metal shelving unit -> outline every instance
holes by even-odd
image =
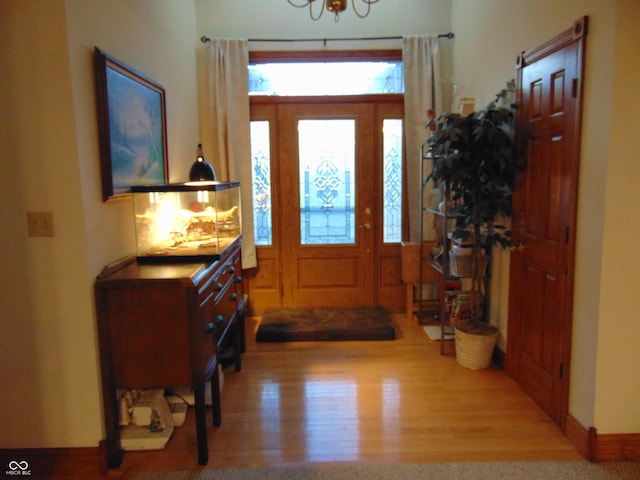
[[[433,169],[433,160],[429,151],[429,146],[426,141],[421,147],[421,169],[422,187],[421,204],[419,272],[418,315],[425,314],[432,309],[429,304],[431,300],[424,298],[422,286],[424,282],[424,271],[425,265],[440,273],[440,281],[438,282],[439,312],[434,319],[441,327],[440,353],[444,355],[445,347],[445,336],[453,334],[453,328],[449,321],[449,312],[448,292],[450,287],[455,285],[459,287],[463,278],[467,278],[471,276],[464,273],[460,274],[456,268],[452,269],[450,255],[452,240],[448,234],[452,229],[457,215],[453,212],[447,210],[446,205],[442,209],[437,205],[433,205],[428,201],[429,197],[427,190],[433,186],[430,176]],[[435,258],[430,249],[431,244],[425,242],[424,234],[427,218],[435,220],[438,237],[439,253]],[[485,276],[485,283],[488,288],[488,272]],[[442,200],[447,198],[446,192],[442,192]]]

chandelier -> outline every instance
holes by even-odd
[[[297,8],[304,8],[308,6],[311,19],[315,21],[319,20],[324,12],[325,8],[329,11],[335,14],[334,21],[338,23],[340,13],[346,10],[347,6],[348,0],[299,0],[303,2],[301,3],[291,0],[287,0],[289,4]],[[371,5],[378,2],[380,0],[351,0],[353,9],[357,16],[361,18],[367,17],[370,13]],[[359,12],[356,6],[357,2],[361,2],[366,6],[366,10],[363,14]],[[321,3],[320,12],[314,15],[314,3]]]

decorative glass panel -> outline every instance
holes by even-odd
[[[251,121],[251,136],[252,174],[253,198],[254,230],[255,244],[261,246],[272,245],[272,214],[271,191],[270,148],[269,121]]]
[[[249,95],[309,96],[326,95],[351,95],[404,93],[404,75],[402,62],[392,62],[376,61],[372,62],[279,63],[254,64],[249,66]]]
[[[306,245],[329,244],[355,244],[354,212],[355,198],[355,121],[347,119],[337,120],[302,120],[298,123],[301,244]]]
[[[402,170],[403,165],[402,150],[402,127],[403,123],[401,119],[384,119],[383,124],[383,242],[388,243],[394,243],[401,242],[402,236]]]

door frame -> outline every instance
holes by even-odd
[[[281,280],[283,250],[275,238],[276,232],[281,232],[282,212],[281,198],[278,193],[281,189],[280,179],[282,175],[280,161],[271,161],[272,217],[272,226],[274,234],[274,243],[270,246],[257,246],[256,251],[258,258],[258,268],[246,271],[244,275],[248,283],[250,303],[249,307],[252,314],[259,315],[267,308],[284,306],[283,301],[284,287]],[[279,138],[278,109],[280,104],[373,103],[374,109],[375,125],[381,125],[386,118],[398,118],[404,120],[404,94],[385,94],[381,95],[362,95],[327,97],[297,96],[280,97],[254,96],[250,98],[251,108],[251,120],[267,120],[274,126],[270,130],[271,159],[278,159],[281,155]],[[401,264],[400,253],[401,242],[386,245],[380,235],[374,239],[375,266],[374,273],[374,303],[391,311],[403,311],[405,304],[405,288],[400,275]],[[406,239],[408,234],[406,178],[406,150],[403,141],[403,209],[402,240]],[[383,162],[377,162],[377,168],[372,173],[376,187],[380,189],[380,195],[374,195],[374,211],[381,212],[383,203],[381,185],[383,174]],[[380,159],[383,153],[383,138],[381,130],[373,133],[373,157]]]
[[[578,180],[580,157],[582,107],[585,51],[585,43],[589,18],[585,16],[577,20],[573,26],[539,46],[520,55],[517,62],[518,74],[517,81],[518,105],[522,105],[522,71],[525,67],[575,43],[577,47],[577,80],[574,84],[575,109],[572,121],[572,137],[570,165],[570,178],[565,179],[569,188],[568,200],[570,204],[566,206],[568,213],[568,227],[566,241],[566,262],[565,303],[561,306],[564,320],[560,326],[562,339],[562,381],[560,385],[558,415],[557,421],[561,429],[566,432],[568,416],[569,388],[572,335],[572,324],[575,270],[575,258]],[[519,360],[521,352],[519,340],[524,333],[519,312],[514,302],[509,300],[509,334],[507,340],[507,353],[505,357],[505,372],[520,382]],[[526,112],[522,108],[518,110],[516,125],[516,140],[520,154],[524,156],[527,150],[527,131]],[[511,262],[510,280],[511,290],[518,281],[514,274],[516,262],[513,258]],[[520,183],[526,172],[520,175]]]

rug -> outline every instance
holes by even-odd
[[[527,462],[479,462],[457,463],[407,464],[396,465],[382,464],[309,465],[303,466],[240,469],[140,472],[133,475],[132,480],[369,480],[452,480],[459,479],[492,480],[637,480],[640,476],[640,462],[618,462],[592,463],[585,461],[531,461]]]
[[[256,336],[256,342],[326,341],[367,340],[395,340],[395,330],[391,316],[385,309],[378,307],[325,307],[319,308],[309,307],[307,308],[291,308],[269,309],[264,312]]]
[[[426,325],[422,327],[424,331],[430,340],[440,341],[442,335],[441,326],[437,325]],[[444,336],[444,340],[452,340],[455,338],[455,334],[448,329],[445,329]]]

